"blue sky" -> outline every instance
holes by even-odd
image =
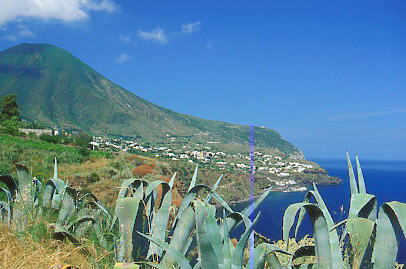
[[[176,111],[210,119],[242,124],[264,126],[275,129],[285,138],[302,149],[307,157],[343,157],[346,149],[365,159],[406,159],[406,1],[286,1],[218,1],[204,0],[200,1],[72,0],[3,0],[0,4],[0,50],[24,42],[41,42],[50,43],[66,49],[108,78],[145,99]]]

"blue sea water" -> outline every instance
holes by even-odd
[[[364,176],[366,182],[367,192],[376,195],[379,207],[383,202],[398,201],[406,203],[406,161],[395,161],[361,160],[361,164]],[[346,160],[322,159],[324,160],[311,160],[318,163],[324,168],[328,170],[329,175],[341,178],[344,181],[339,185],[317,186],[336,223],[342,220],[347,216],[349,207],[350,191],[348,179],[348,172]],[[272,241],[276,241],[282,238],[282,220],[285,209],[291,204],[303,201],[304,192],[286,193],[274,192],[262,203],[258,210],[262,213],[255,230],[271,239]],[[399,249],[398,261],[402,263],[406,263],[406,240],[404,237]],[[298,238],[307,234],[311,234],[312,229],[309,221],[305,220]],[[343,206],[345,212],[341,214],[340,207]],[[239,209],[245,205],[238,205]]]

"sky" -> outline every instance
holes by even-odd
[[[49,43],[66,49],[109,79],[149,101],[176,111],[204,118],[248,125],[265,126],[276,130],[286,139],[304,151],[305,156],[311,158],[343,158],[346,150],[353,154],[358,153],[361,159],[387,159],[406,160],[406,1],[383,0],[379,1],[360,0],[354,1],[303,1],[277,0],[239,1],[188,0],[182,1],[90,0],[0,0],[0,50],[22,43]]]

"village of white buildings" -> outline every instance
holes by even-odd
[[[199,150],[193,149],[192,146],[186,145],[176,148],[172,148],[167,145],[154,147],[142,145],[134,141],[119,139],[111,139],[103,137],[94,137],[91,145],[93,149],[104,150],[110,149],[116,151],[135,152],[141,152],[148,153],[153,156],[159,158],[164,158],[176,161],[185,161],[189,163],[209,163],[217,167],[222,170],[236,170],[249,171],[250,167],[250,157],[240,153],[234,154],[230,154],[220,151],[212,151],[212,147],[206,146]],[[255,163],[254,172],[259,172],[263,174],[269,174],[281,177],[288,177],[294,173],[303,173],[308,169],[314,168],[314,165],[298,160],[285,160],[279,156],[261,153],[256,151],[254,154]],[[275,180],[274,183],[278,186],[293,185],[297,183],[293,180]],[[215,144],[219,142],[208,142],[208,144]],[[171,138],[173,143],[176,138]]]

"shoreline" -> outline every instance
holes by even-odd
[[[271,189],[271,192],[290,193],[295,192],[307,192],[312,184],[305,185],[301,184],[298,185],[289,187],[280,188],[279,186]],[[235,205],[243,203],[248,202],[251,200],[251,197],[247,198],[240,199],[236,201],[230,201],[229,204],[231,205]],[[254,195],[252,199],[255,200],[263,194],[266,190],[265,188],[260,194]],[[320,185],[337,185],[341,184],[341,180],[340,182],[327,184],[317,184]]]

